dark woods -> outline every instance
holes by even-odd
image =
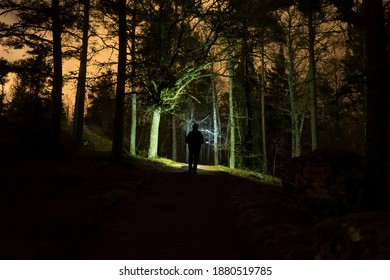
[[[119,162],[126,153],[146,157],[165,157],[184,162],[186,158],[185,136],[196,120],[205,139],[200,156],[200,164],[229,166],[283,177],[289,190],[296,191],[322,179],[315,177],[316,170],[331,181],[343,172],[349,184],[356,179],[364,190],[362,202],[367,209],[385,209],[388,205],[388,118],[389,100],[388,75],[389,1],[270,1],[262,0],[240,1],[227,0],[221,1],[85,0],[19,1],[7,0],[1,2],[0,42],[3,49],[24,50],[27,55],[18,57],[8,55],[0,60],[1,103],[0,110],[2,121],[9,119],[23,125],[28,150],[58,156],[64,153],[61,141],[64,127],[72,126],[74,143],[78,150],[90,148],[83,130],[89,129],[112,141],[111,158]],[[345,168],[341,165],[355,166],[358,157],[362,159],[357,168]],[[69,63],[76,67],[69,69]]]

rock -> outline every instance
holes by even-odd
[[[278,224],[276,225],[269,225],[259,226],[252,229],[251,236],[248,241],[251,245],[251,249],[258,258],[271,259],[313,259],[314,253],[314,244],[311,231],[307,230],[300,225],[288,224]]]
[[[249,228],[259,224],[264,224],[267,220],[266,216],[262,213],[261,209],[253,208],[250,208],[246,209],[242,209],[239,213],[238,222],[238,226],[242,228],[244,227],[248,227]]]
[[[282,184],[287,192],[291,194],[300,194],[304,193],[314,197],[318,197],[322,199],[327,199],[331,198],[337,200],[342,203],[351,205],[358,204],[364,177],[364,169],[363,158],[358,154],[352,152],[341,150],[317,150],[308,155],[295,158],[285,165],[285,173]]]
[[[314,229],[316,242],[316,259],[390,259],[390,213],[386,212],[370,212],[368,213],[356,213],[337,218],[328,219],[316,225]]]

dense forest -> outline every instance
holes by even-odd
[[[46,152],[54,156],[61,154],[61,134],[64,126],[72,126],[74,145],[80,150],[90,145],[83,135],[86,128],[112,140],[111,156],[114,161],[120,161],[125,154],[143,157],[164,157],[185,163],[187,153],[184,138],[196,121],[205,139],[201,154],[201,163],[207,165],[223,165],[281,177],[286,176],[286,162],[320,151],[336,151],[364,156],[365,168],[364,204],[371,209],[387,208],[389,125],[388,119],[389,99],[388,75],[390,6],[388,1],[318,0],[247,0],[116,0],[2,0],[0,6],[0,45],[3,50],[0,62],[1,99],[0,118],[14,118],[24,124],[32,143],[48,147]],[[17,51],[24,55],[11,55]]]

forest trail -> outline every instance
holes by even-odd
[[[120,165],[109,161],[107,155],[94,152],[86,155],[68,155],[66,159],[54,160],[41,157],[19,158],[1,165],[3,183],[0,193],[0,259],[193,259],[313,259],[312,220],[305,218],[297,207],[297,203],[278,186],[264,184],[255,179],[250,180],[221,171],[216,167],[201,166],[198,175],[186,173],[186,164],[170,167],[160,163],[133,157]]]
[[[302,212],[298,201],[286,194],[280,186],[265,184],[254,178],[250,180],[221,171],[219,167],[199,166],[198,175],[186,173],[187,165],[182,163],[169,163],[126,157],[122,163],[113,163],[106,151],[87,150],[79,152],[72,150],[70,136],[62,158],[54,159],[44,155],[44,145],[37,148],[36,143],[22,137],[18,127],[9,125],[7,134],[0,134],[0,140],[3,144],[0,150],[0,176],[2,180],[0,191],[0,259],[294,259],[310,259],[314,257],[314,243],[311,229],[316,220]]]
[[[187,167],[177,168],[168,168],[155,174],[150,174],[147,184],[143,185],[136,199],[130,197],[120,208],[113,217],[103,225],[101,233],[93,242],[88,250],[83,253],[82,258],[89,259],[241,259],[246,258],[245,252],[246,246],[235,224],[234,216],[229,197],[229,192],[232,186],[243,183],[233,176],[221,171],[218,167],[200,166],[197,175],[185,172]]]

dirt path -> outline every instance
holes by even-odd
[[[219,259],[292,259],[313,257],[313,238],[310,230],[314,223],[311,217],[307,218],[298,201],[284,193],[282,188],[255,182],[220,171],[217,167],[202,166],[198,176],[186,173],[186,165],[169,162],[170,168],[160,162],[128,157],[121,163],[112,163],[108,152],[86,151],[79,152],[72,149],[70,136],[62,159],[48,158],[38,150],[25,148],[17,129],[5,135],[0,135],[4,145],[0,152],[0,176],[2,180],[0,191],[0,259]]]
[[[199,175],[188,174],[184,168],[167,167],[159,163],[135,158],[130,159],[122,164],[115,164],[109,161],[107,155],[93,153],[85,156],[74,155],[62,160],[52,160],[39,157],[2,165],[3,185],[0,191],[0,249],[0,259],[205,259],[309,259],[313,257],[313,242],[310,229],[313,223],[303,215],[299,205],[278,186],[268,185],[231,175],[216,168],[204,167],[199,171]]]
[[[81,257],[87,259],[239,259],[244,258],[244,247],[240,236],[235,226],[229,196],[229,189],[234,183],[235,178],[224,172],[199,170],[199,175],[187,174],[184,169],[171,169],[155,174],[147,184],[143,186],[136,198],[130,196],[122,205],[112,219],[102,226],[102,232],[92,243],[90,247]]]
[[[335,250],[340,250],[338,243],[318,239],[318,225],[324,220],[343,213],[343,208],[332,200],[305,195],[292,195],[285,192],[280,186],[263,184],[225,173],[214,167],[201,167],[198,177],[187,173],[183,164],[169,162],[170,168],[161,163],[139,158],[127,158],[121,163],[111,162],[108,152],[87,150],[81,152],[71,149],[71,136],[66,142],[63,158],[52,158],[45,156],[46,147],[36,145],[23,135],[23,130],[12,124],[5,124],[5,130],[0,129],[0,259],[212,259],[312,259],[317,257],[319,252],[326,258],[332,258]],[[388,251],[381,251],[388,244],[384,241],[372,254],[371,245],[364,251],[368,259],[379,256],[388,257]],[[343,234],[347,237],[349,233],[339,233],[341,220],[330,225],[336,240]],[[387,226],[388,216],[379,216],[381,223],[376,223],[375,219],[369,224],[382,229],[382,222]],[[379,245],[386,238],[369,236],[367,240],[377,240]],[[325,227],[326,236],[332,232]],[[318,240],[322,241],[323,247],[318,247]],[[346,253],[352,243],[348,241]],[[356,226],[362,226],[357,219]]]

